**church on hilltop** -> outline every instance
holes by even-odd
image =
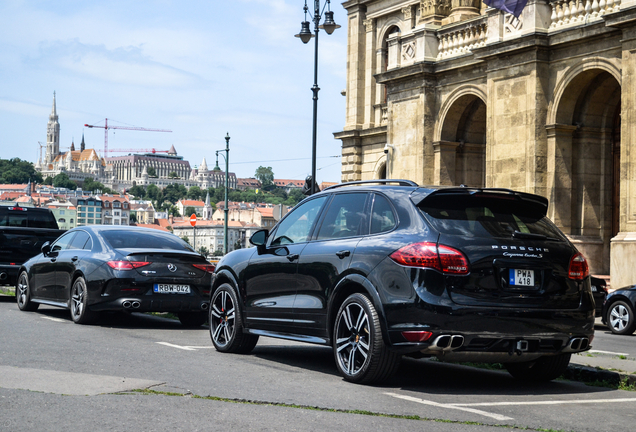
[[[180,184],[186,187],[197,186],[203,189],[225,185],[225,172],[218,169],[209,170],[204,156],[200,166],[191,168],[190,163],[177,153],[173,144],[166,154],[157,153],[130,154],[125,156],[105,157],[99,155],[95,149],[86,149],[84,134],[78,151],[73,141],[68,151],[60,152],[60,126],[56,106],[56,96],[54,91],[52,109],[47,126],[47,140],[45,154],[35,163],[35,169],[41,173],[43,178],[54,177],[61,173],[65,173],[72,180],[81,185],[89,177],[112,189],[121,191],[137,185],[141,186],[156,185],[161,188],[171,184]],[[228,173],[229,187],[233,189],[237,188],[237,179],[235,173]]]

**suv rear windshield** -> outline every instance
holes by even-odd
[[[36,209],[21,207],[14,207],[0,206],[0,226],[15,227],[45,228],[52,229],[58,229],[58,226],[54,216],[50,211],[41,209]]]
[[[533,203],[516,199],[506,196],[486,196],[482,195],[478,196],[474,195],[452,196],[447,195],[431,196],[423,201],[419,207],[433,227],[441,233],[467,237],[532,238],[565,241],[564,235],[544,215],[541,209]]]
[[[138,248],[149,249],[164,249],[195,252],[185,241],[172,234],[164,234],[160,232],[140,232],[124,230],[106,230],[101,233],[103,237],[110,246],[117,249],[124,249],[129,248],[134,249]]]

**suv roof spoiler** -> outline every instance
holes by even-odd
[[[419,188],[412,193],[410,197],[411,201],[417,206],[421,205],[425,200],[432,196],[449,195],[463,195],[488,194],[504,196],[509,199],[520,200],[537,204],[541,209],[543,215],[547,215],[548,203],[548,199],[539,195],[514,191],[509,189],[499,188],[475,188],[461,186],[463,187],[425,187]]]
[[[378,179],[374,180],[355,181],[342,183],[325,188],[324,191],[342,187],[358,185],[367,184],[379,184],[383,185],[390,184],[396,184],[400,186],[405,186],[418,187],[419,185],[411,180],[399,179]]]

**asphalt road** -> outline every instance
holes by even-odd
[[[406,359],[396,377],[381,386],[360,386],[345,382],[337,374],[331,350],[323,347],[262,338],[251,355],[220,354],[213,349],[206,329],[188,330],[175,321],[139,314],[109,316],[97,326],[73,325],[67,310],[43,307],[37,312],[20,312],[11,297],[0,298],[0,430],[14,431],[59,430],[226,430],[230,428],[245,430],[313,431],[317,430],[378,431],[499,431],[521,427],[531,430],[597,431],[632,430],[636,408],[636,393],[564,381],[541,384],[525,384],[512,379],[506,372],[480,369],[425,360]],[[617,337],[597,331],[594,347],[612,352],[633,349],[635,338]],[[146,388],[152,392],[134,392]]]

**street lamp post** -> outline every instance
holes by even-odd
[[[218,163],[218,156],[221,151],[226,153],[221,155],[224,157],[226,163],[225,176],[225,196],[224,219],[224,248],[223,250],[224,254],[228,254],[228,219],[229,205],[228,200],[229,178],[229,145],[230,137],[228,132],[225,138],[226,142],[226,148],[221,150],[216,150],[216,165],[214,170],[220,170]]]
[[[326,0],[321,12],[320,0],[314,0],[314,14],[313,18],[314,26],[314,34],[311,33],[310,27],[310,23],[307,19],[307,14],[309,9],[307,5],[307,0],[305,0],[304,11],[305,15],[305,19],[301,24],[301,31],[295,36],[301,39],[304,44],[308,43],[311,38],[315,38],[314,65],[314,83],[312,88],[313,96],[312,151],[312,166],[311,177],[312,181],[310,195],[316,192],[317,183],[316,178],[316,161],[317,139],[317,113],[318,93],[320,89],[318,86],[318,36],[320,28],[324,29],[328,35],[332,34],[334,30],[341,27],[334,22],[333,17],[333,13],[330,9],[330,0]],[[325,16],[324,25],[319,25],[323,12]]]

